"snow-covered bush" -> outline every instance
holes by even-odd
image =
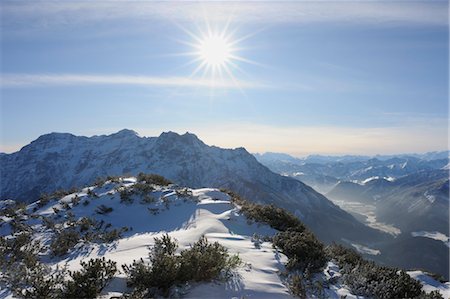
[[[293,295],[302,299],[306,299],[307,298],[306,293],[306,289],[304,284],[303,279],[301,275],[295,274],[297,275],[293,275],[289,284],[289,288],[291,292]]]
[[[120,202],[122,203],[129,204],[133,203],[133,198],[132,200],[131,195],[134,193],[130,190],[125,188],[121,188],[119,191],[120,198]]]
[[[148,184],[153,184],[163,186],[167,186],[171,184],[172,184],[172,182],[162,176],[155,174],[146,174],[141,172],[141,173],[138,174],[137,179],[138,182],[144,182]]]
[[[192,245],[190,249],[184,250],[181,253],[180,280],[184,281],[188,281],[192,280],[197,281],[206,281],[217,277],[220,273],[222,269],[225,269],[228,258],[228,250],[217,242],[210,244],[206,238],[203,235],[197,242]]]
[[[298,269],[303,270],[307,269],[313,272],[320,270],[325,264],[327,260],[325,253],[323,244],[310,232],[306,230],[302,232],[288,230],[286,231],[277,233],[273,239],[273,244],[281,249],[284,254],[289,258],[287,265],[287,269]]]
[[[421,294],[421,284],[403,271],[392,268],[378,266],[373,262],[365,261],[360,263],[348,273],[344,274],[344,280],[354,294],[379,298],[381,299],[398,298],[413,298]]]
[[[103,256],[103,258],[92,259],[87,262],[81,262],[82,269],[79,271],[69,271],[69,273],[71,280],[65,282],[63,289],[62,296],[64,298],[95,298],[114,276],[117,271],[116,262],[110,260],[106,260]]]
[[[306,229],[304,225],[297,217],[283,209],[277,207],[273,205],[262,205],[253,203],[246,200],[229,190],[221,189],[221,191],[226,193],[231,196],[233,202],[241,207],[241,212],[249,219],[259,222],[265,223],[269,225],[273,228],[280,231],[285,231],[288,229],[302,232]]]
[[[178,244],[166,234],[160,238],[155,238],[155,244],[149,253],[150,264],[146,264],[143,260],[135,261],[130,265],[124,265],[123,269],[128,278],[128,285],[134,287],[136,292],[148,296],[153,296],[155,292],[159,291],[163,296],[168,296],[170,292],[171,287],[177,283],[185,283],[189,281],[207,281],[219,277],[222,272],[227,272],[232,268],[236,267],[240,264],[240,260],[238,256],[234,256],[230,257],[226,248],[218,243],[209,243],[207,239],[203,236],[188,249],[182,251],[179,255],[175,255]]]
[[[50,246],[51,251],[53,255],[57,256],[61,256],[64,255],[78,243],[80,239],[80,235],[79,232],[72,228],[69,228],[57,233],[52,242]]]
[[[51,268],[43,264],[39,263],[33,268],[28,270],[24,281],[26,281],[26,287],[19,290],[18,294],[26,298],[41,299],[39,298],[54,299],[58,299],[62,297],[62,288],[64,284],[64,279],[67,273],[67,269],[57,269],[52,273]]]
[[[153,191],[154,189],[152,185],[148,183],[141,182],[137,182],[137,183],[133,185],[133,191],[142,195],[145,195]]]
[[[394,268],[380,266],[371,261],[364,260],[358,253],[352,249],[347,248],[341,245],[332,244],[325,249],[330,260],[333,259],[339,266],[343,275],[344,281],[354,294],[364,296],[378,298],[382,299],[386,298],[443,298],[437,293],[427,294],[423,292],[421,284],[402,270]]]

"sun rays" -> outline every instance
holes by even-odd
[[[186,52],[179,55],[186,55],[193,58],[184,66],[188,66],[195,65],[189,77],[192,78],[200,78],[205,81],[208,81],[211,88],[224,86],[223,82],[230,82],[243,92],[243,86],[240,82],[240,77],[247,75],[240,66],[245,63],[254,64],[259,64],[251,60],[241,56],[240,52],[246,49],[239,44],[253,35],[251,34],[241,37],[236,36],[236,29],[231,30],[230,22],[231,18],[222,26],[216,24],[212,24],[205,19],[205,23],[203,27],[194,32],[184,27],[179,27],[188,35],[189,41],[184,40],[178,41],[190,47],[190,51]]]

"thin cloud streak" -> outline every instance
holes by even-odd
[[[202,87],[230,89],[249,88],[260,88],[265,86],[256,82],[240,81],[235,81],[224,79],[211,79],[199,78],[177,77],[160,77],[144,76],[122,75],[102,75],[80,74],[2,74],[0,86],[4,88],[43,87],[48,86],[64,86],[103,85],[133,85],[144,86],[175,87],[187,87],[198,88]]]
[[[17,20],[33,20],[33,22],[26,22],[27,26],[50,29],[55,24],[65,26],[88,23],[129,19],[136,20],[165,19],[176,21],[197,22],[204,12],[210,19],[226,22],[233,15],[233,22],[276,24],[281,23],[308,23],[327,22],[394,25],[393,24],[441,25],[448,26],[448,11],[446,1],[391,1],[336,1],[332,2],[324,1],[272,2],[202,2],[126,2],[114,1],[98,2],[80,1],[50,2],[36,1],[34,2],[7,2],[2,4],[4,22],[6,26],[17,24]]]

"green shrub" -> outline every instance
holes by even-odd
[[[120,202],[122,203],[129,204],[133,203],[133,201],[132,197],[133,191],[125,188],[121,188],[119,192],[120,196]]]
[[[306,289],[303,280],[302,276],[298,275],[294,275],[291,280],[289,284],[289,288],[291,292],[293,295],[302,299],[306,299],[307,298]]]
[[[343,274],[344,281],[355,295],[358,295],[383,299],[386,298],[415,298],[419,296],[427,296],[421,290],[421,284],[403,271],[396,268],[383,267],[378,265],[371,261],[364,260],[358,253],[352,249],[347,248],[341,245],[332,244],[326,248],[327,256],[338,264]]]
[[[141,199],[140,203],[142,204],[146,204],[155,203],[156,201],[156,200],[153,196],[146,194],[148,195],[146,195]]]
[[[141,194],[141,195],[145,195],[153,191],[154,189],[152,185],[148,183],[138,182],[132,186],[134,191]]]
[[[176,193],[178,197],[184,198],[188,197],[192,197],[193,195],[192,191],[187,188],[184,188],[180,190],[176,190]]]
[[[92,219],[87,217],[82,217],[84,218],[79,219],[77,223],[79,228],[80,232],[84,232],[89,230],[91,227],[95,225],[95,220]]]
[[[155,174],[146,174],[141,172],[141,173],[138,174],[137,179],[138,182],[144,182],[148,184],[153,184],[163,186],[167,186],[171,184],[172,184],[172,182],[162,176]]]
[[[21,296],[22,295],[26,298],[40,299],[42,298],[57,299],[62,297],[62,292],[61,288],[64,283],[64,279],[67,273],[65,268],[61,270],[59,268],[53,273],[49,273],[52,271],[49,267],[42,264],[38,264],[37,266],[32,268],[28,270],[25,276],[25,279],[27,287],[19,292]]]
[[[342,245],[334,243],[328,246],[327,246],[325,250],[328,258],[330,260],[334,259],[341,269],[342,271],[346,272],[349,268],[351,269],[355,267],[360,263],[363,262],[362,256],[353,249],[342,246]]]
[[[51,199],[49,195],[44,193],[40,195],[39,200],[37,203],[37,206],[40,208],[44,206],[49,203]]]
[[[117,271],[116,262],[110,260],[106,260],[103,256],[103,258],[92,259],[87,262],[81,262],[82,269],[79,271],[68,271],[71,279],[65,283],[63,293],[63,298],[95,298],[114,276]]]
[[[185,250],[181,252],[180,280],[185,281],[207,281],[217,277],[220,273],[226,267],[228,258],[228,250],[217,242],[212,244],[207,241],[206,237],[202,236],[197,242],[192,245],[190,249]]]
[[[425,293],[423,290],[422,293],[415,299],[444,299],[444,297],[438,292],[440,291],[434,290],[436,291],[432,291],[429,293]]]
[[[273,205],[261,205],[250,202],[244,199],[238,195],[228,190],[222,189],[220,190],[226,193],[231,196],[233,202],[241,207],[242,213],[249,219],[259,222],[265,223],[277,230],[281,231],[285,231],[289,229],[293,231],[297,231],[301,232],[306,229],[302,222],[298,218],[292,214],[284,210]]]
[[[201,281],[215,279],[223,271],[227,272],[231,269],[238,266],[241,262],[238,256],[229,257],[226,248],[216,242],[212,244],[208,242],[205,236],[201,238],[188,249],[182,251],[180,255],[174,255],[179,245],[166,234],[161,238],[155,238],[155,244],[149,253],[150,264],[146,264],[143,260],[135,261],[130,265],[123,265],[124,271],[128,278],[127,285],[134,287],[136,292],[145,296],[154,296],[158,290],[164,296],[168,296],[170,292],[170,288],[177,283],[184,283],[188,281]]]
[[[125,227],[121,229],[115,229],[108,231],[106,231],[99,236],[100,241],[104,242],[105,243],[110,243],[122,237],[122,232],[127,230],[129,229]]]
[[[279,232],[273,239],[273,244],[281,249],[282,251],[289,259],[287,266],[288,269],[298,269],[303,270],[307,269],[313,272],[320,270],[325,264],[327,260],[323,245],[311,232],[307,231],[300,232],[287,230],[289,231]]]
[[[78,243],[80,239],[80,235],[75,229],[71,228],[70,229],[66,229],[58,233],[57,233],[50,246],[53,255],[57,256],[61,256],[64,255]]]
[[[344,281],[353,293],[357,295],[372,297],[383,299],[396,298],[413,298],[421,294],[421,284],[403,271],[398,269],[378,266],[373,262],[365,261],[359,264],[348,273],[344,274]]]
[[[87,195],[92,198],[97,198],[99,197],[95,192],[90,189],[87,190]]]
[[[149,286],[151,286],[151,267],[144,263],[142,258],[136,262],[136,260],[130,265],[125,265],[127,264],[122,265],[124,272],[127,276],[127,286],[133,286],[141,290],[145,290]]]
[[[77,206],[79,204],[80,200],[81,199],[77,196],[79,195],[75,195],[72,199],[72,202],[73,206]]]

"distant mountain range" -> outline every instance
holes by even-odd
[[[378,246],[381,254],[373,258],[399,267],[413,264],[417,267],[427,267],[448,276],[449,246],[449,151],[422,154],[413,154],[393,156],[343,156],[339,157],[325,156],[312,156],[302,159],[295,158],[285,154],[268,153],[254,155],[258,160],[272,170],[286,176],[295,178],[311,186],[363,222],[395,234],[395,238]],[[388,252],[391,256],[385,256]],[[408,249],[407,254],[403,252]]]
[[[110,175],[136,174],[140,172],[161,174],[178,184],[197,188],[208,186],[219,188],[228,188],[253,201],[268,204],[273,204],[287,209],[294,213],[303,221],[324,241],[329,242],[333,241],[352,240],[356,242],[368,243],[386,239],[385,235],[360,223],[352,216],[338,207],[312,188],[297,180],[274,173],[260,163],[243,148],[231,149],[223,149],[205,144],[194,135],[188,133],[181,135],[171,132],[163,133],[158,137],[140,137],[135,131],[123,130],[114,134],[89,137],[77,136],[65,133],[53,133],[41,136],[17,152],[0,156],[1,172],[1,199],[11,199],[29,202],[35,200],[42,193],[83,186],[99,177]]]
[[[256,159],[273,171],[284,175],[296,178],[324,193],[328,192],[339,181],[351,181],[362,182],[368,179],[375,178],[382,178],[391,179],[401,177],[421,171],[426,171],[444,169],[448,169],[449,165],[449,151],[444,151],[440,152],[433,152],[422,154],[406,154],[395,156],[383,156],[379,155],[374,157],[364,156],[325,156],[315,155],[300,159],[284,154],[271,153],[259,154],[255,154]]]

